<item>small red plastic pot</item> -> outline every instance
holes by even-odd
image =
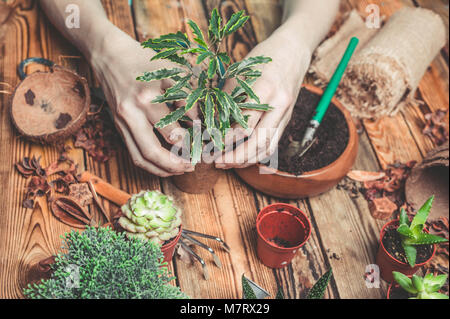
[[[164,262],[170,263],[172,260],[174,254],[175,248],[179,241],[181,237],[182,231],[182,226],[180,226],[179,232],[177,236],[168,243],[162,246],[161,249],[162,252],[164,256]]]
[[[298,251],[306,242],[309,238],[311,234],[311,225],[309,220],[305,214],[298,208],[284,203],[278,203],[266,207],[257,215],[256,225],[258,238],[257,239],[257,254],[263,264],[271,268],[282,268],[290,264],[295,255]],[[278,243],[286,243],[282,246]]]
[[[388,227],[398,227],[399,221],[398,219],[391,221],[384,225],[380,233],[380,244],[377,256],[376,262],[380,269],[380,275],[382,279],[390,283],[394,281],[393,277],[392,272],[395,271],[405,274],[407,276],[411,276],[416,273],[419,269],[430,261],[434,257],[436,250],[436,245],[433,245],[433,252],[430,258],[426,261],[422,263],[417,264],[413,267],[406,263],[400,261],[391,256],[385,248],[382,240]]]

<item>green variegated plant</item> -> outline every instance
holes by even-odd
[[[393,271],[393,276],[396,282],[407,292],[412,296],[410,299],[448,299],[450,298],[446,295],[438,292],[443,287],[446,282],[448,275],[441,275],[435,276],[431,273],[422,278],[416,275],[414,275],[410,278],[403,274],[398,272]]]
[[[248,129],[248,117],[243,115],[242,110],[249,109],[267,111],[271,109],[269,105],[263,104],[253,90],[252,85],[262,75],[261,71],[254,68],[259,65],[269,63],[271,59],[263,56],[251,57],[233,64],[229,55],[221,50],[224,40],[245,25],[249,18],[243,11],[233,14],[226,23],[215,8],[211,15],[207,37],[203,33],[197,24],[191,19],[188,23],[194,36],[192,40],[184,33],[180,32],[168,34],[155,39],[149,39],[142,44],[144,48],[155,50],[156,54],[151,61],[162,59],[176,63],[179,67],[171,69],[163,69],[142,74],[137,80],[147,82],[158,80],[171,79],[175,83],[172,87],[166,90],[164,94],[154,99],[151,103],[172,103],[178,101],[185,101],[185,106],[177,109],[162,119],[156,124],[156,128],[163,128],[178,121],[192,121],[185,114],[197,105],[201,111],[201,129],[190,128],[189,141],[185,144],[189,146],[191,158],[194,165],[200,162],[203,148],[202,129],[206,129],[216,148],[223,151],[225,134],[232,124],[237,123],[244,128]],[[230,93],[224,91],[223,86],[229,79],[235,79],[237,84],[234,90]]]
[[[424,229],[428,216],[432,207],[434,196],[433,196],[426,201],[426,202],[419,210],[411,222],[406,212],[402,207],[399,219],[399,226],[397,230],[400,234],[402,241],[402,246],[408,261],[411,267],[415,267],[417,252],[416,246],[421,245],[427,245],[440,243],[448,241],[447,239],[425,232]]]

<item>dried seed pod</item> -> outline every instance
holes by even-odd
[[[68,197],[59,197],[54,200],[51,204],[51,208],[53,213],[57,219],[66,224],[72,227],[80,228],[84,228],[91,223],[92,217],[89,211],[88,211],[77,202],[74,198]]]

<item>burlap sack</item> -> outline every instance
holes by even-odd
[[[367,28],[361,18],[352,13],[348,20],[334,36],[322,44],[316,54],[316,59],[311,69],[321,81],[328,81],[335,69],[351,36],[361,37],[361,43],[358,50],[351,61],[338,91],[338,96],[342,102],[355,116],[363,118],[376,118],[387,115],[394,115],[414,93],[427,68],[446,42],[446,30],[442,19],[432,11],[426,9],[406,7],[396,12],[378,32]]]

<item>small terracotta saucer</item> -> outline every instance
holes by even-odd
[[[17,86],[11,100],[10,109],[10,114],[14,125],[21,134],[33,141],[45,144],[54,144],[63,141],[77,131],[85,123],[90,106],[91,101],[89,88],[86,80],[74,72],[59,66],[54,66],[50,68],[50,72],[37,72],[28,76]]]

